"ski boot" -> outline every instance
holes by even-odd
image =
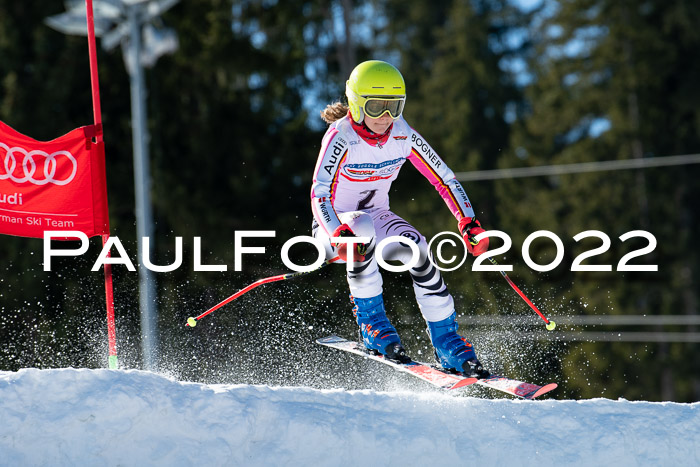
[[[489,372],[485,370],[477,358],[472,345],[467,340],[456,333],[458,326],[456,322],[456,313],[453,312],[449,317],[443,320],[435,322],[427,322],[428,326],[428,332],[435,349],[435,356],[438,361],[445,369],[460,372],[467,376],[481,379],[489,377]]]
[[[382,294],[371,298],[356,298],[350,295],[351,302],[354,304],[353,313],[359,326],[359,331],[364,345],[371,352],[383,354],[388,358],[394,360],[404,363],[410,362],[410,358],[406,354],[396,330],[391,324],[386,316]]]

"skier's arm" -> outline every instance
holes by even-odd
[[[339,173],[339,168],[343,160],[347,156],[348,145],[347,141],[341,137],[337,129],[331,127],[324,137],[314,173],[311,195],[311,202],[312,210],[315,220],[330,237],[341,224],[333,205],[333,201]]]
[[[451,170],[423,138],[413,129],[411,136],[412,149],[408,159],[418,170],[422,174],[426,177],[439,193],[459,223],[464,218],[474,218],[475,214],[466,192]]]
[[[408,158],[411,162],[431,183],[440,194],[458,222],[458,228],[464,239],[469,252],[477,256],[488,250],[489,239],[485,238],[475,243],[474,237],[484,231],[479,221],[475,219],[475,214],[467,195],[463,188],[452,172],[437,154],[414,129],[411,136],[412,148]]]

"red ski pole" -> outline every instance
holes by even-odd
[[[556,326],[556,323],[546,318],[542,312],[528,299],[525,295],[514,283],[507,275],[503,270],[499,269],[499,271],[506,280],[520,297],[542,318],[546,325],[546,329],[550,331],[554,330]],[[493,258],[489,257],[489,261],[494,265],[498,267],[499,265]],[[478,244],[478,240],[475,244],[471,239],[470,244],[474,245]]]
[[[298,272],[283,274],[260,279],[254,282],[217,304],[198,316],[194,317],[189,317],[185,326],[188,327],[196,327],[197,321],[243,295],[253,289],[261,285],[265,284],[289,279],[314,272],[315,272],[336,261],[340,258],[336,256],[334,258],[327,260],[317,268],[309,271]]]
[[[501,274],[507,281],[516,292],[542,319],[546,324],[546,329],[550,331],[554,330],[556,326],[555,322],[546,318],[543,314],[524,294],[513,282],[507,275],[503,270],[498,270]],[[488,258],[492,264],[498,266],[498,263],[492,258]]]

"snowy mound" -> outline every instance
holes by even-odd
[[[700,465],[700,403],[688,404],[615,401],[601,399],[581,401],[554,401],[486,400],[437,394],[390,393],[240,385],[208,385],[180,382],[146,371],[74,370],[26,370],[0,373],[0,465],[368,465],[552,465],[557,464]]]

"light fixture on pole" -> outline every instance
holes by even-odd
[[[134,169],[138,250],[138,258],[144,258],[143,237],[151,238],[153,233],[153,220],[150,197],[150,168],[148,148],[149,138],[146,123],[146,93],[143,68],[153,66],[161,55],[175,51],[179,45],[174,30],[157,28],[153,24],[165,11],[177,4],[180,0],[93,0],[95,35],[101,38],[103,50],[111,50],[120,44],[130,79]],[[157,318],[157,299],[156,286],[153,274],[148,268],[141,267],[139,273],[139,299],[140,305],[143,364],[146,370],[157,369],[158,359]],[[66,12],[46,18],[45,23],[60,32],[71,35],[87,35],[86,6],[84,0],[65,0]]]

